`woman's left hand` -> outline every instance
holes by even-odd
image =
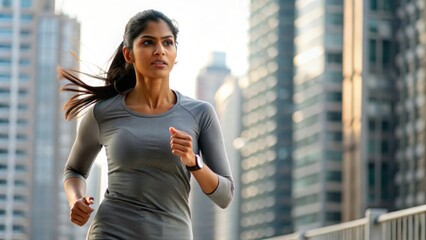
[[[195,166],[196,164],[195,159],[195,155],[192,148],[192,137],[188,134],[185,132],[176,129],[170,126],[169,131],[171,135],[170,140],[171,149],[173,154],[180,157],[180,160],[187,166]]]

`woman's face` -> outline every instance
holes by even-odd
[[[150,21],[144,31],[137,37],[135,39],[133,43],[133,51],[129,53],[132,55],[135,70],[137,75],[141,75],[145,78],[167,78],[175,63],[177,52],[174,36],[169,27],[164,21],[160,20],[158,21]]]

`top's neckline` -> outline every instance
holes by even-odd
[[[121,95],[121,102],[122,106],[125,110],[131,114],[136,116],[150,118],[161,117],[169,114],[175,110],[180,103],[180,95],[178,91],[172,90],[172,91],[176,97],[176,102],[173,106],[173,107],[166,111],[162,113],[156,114],[145,114],[137,112],[129,108],[126,103],[125,100],[126,95]]]

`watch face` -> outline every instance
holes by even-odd
[[[196,159],[197,165],[199,168],[200,170],[202,168],[204,164],[203,163],[202,159],[197,155],[196,154]]]
[[[198,170],[202,168],[204,164],[202,160],[199,156],[200,155],[195,155],[196,165],[191,167],[186,166],[186,167],[189,171],[193,171]]]

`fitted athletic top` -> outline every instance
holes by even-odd
[[[108,186],[103,200],[92,223],[88,235],[89,239],[192,239],[192,233],[188,200],[190,189],[190,182],[191,174],[177,156],[171,153],[169,126],[190,134],[193,140],[193,153],[200,153],[205,164],[218,175],[219,183],[217,189],[207,196],[220,207],[224,208],[228,206],[233,196],[234,190],[234,184],[224,146],[222,134],[214,108],[208,103],[190,98],[175,91],[177,102],[171,109],[161,114],[149,115],[141,114],[133,111],[126,106],[123,95],[118,95],[106,100],[101,100],[87,110],[79,126],[78,133],[64,170],[64,180],[72,177],[76,177],[84,181],[88,177],[90,169],[99,151],[104,147],[108,164]]]

